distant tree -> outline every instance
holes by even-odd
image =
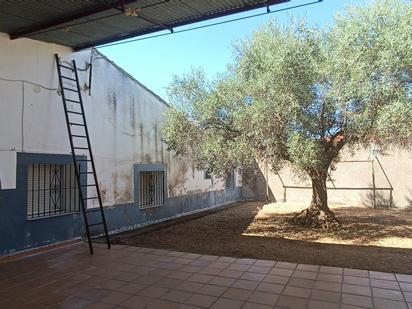
[[[377,142],[383,148],[393,145],[405,147],[411,142],[412,132],[412,7],[410,2],[398,0],[382,0],[363,6],[348,7],[342,14],[336,16],[334,26],[323,29],[308,25],[304,20],[291,19],[288,25],[282,26],[273,22],[262,27],[250,37],[234,46],[234,60],[225,73],[212,82],[207,80],[202,70],[197,69],[181,77],[175,77],[168,89],[170,100],[174,107],[169,112],[164,128],[164,139],[170,148],[193,159],[197,166],[222,176],[233,167],[248,167],[261,160],[267,160],[275,172],[287,163],[311,178],[313,190],[312,201],[307,209],[295,216],[296,222],[313,227],[338,227],[340,223],[328,206],[326,184],[329,169],[338,162],[340,151],[344,146],[354,150]]]

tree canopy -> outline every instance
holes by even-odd
[[[336,16],[334,26],[321,28],[311,25],[303,19],[292,18],[285,26],[274,21],[264,25],[250,36],[234,45],[234,60],[223,74],[212,81],[208,81],[202,69],[196,69],[184,76],[176,76],[168,89],[170,101],[174,107],[168,113],[164,129],[164,139],[170,148],[193,159],[199,168],[206,168],[215,174],[222,175],[231,168],[251,166],[257,160],[267,160],[275,171],[288,164],[311,177],[314,188],[314,200],[320,191],[325,191],[326,174],[331,165],[339,159],[339,153],[344,146],[354,149],[376,143],[384,148],[393,145],[407,148],[412,138],[412,6],[411,2],[392,0],[378,0],[363,6],[352,6]],[[317,202],[311,201],[315,208],[323,208],[328,214],[326,192],[321,192]]]

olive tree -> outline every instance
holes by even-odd
[[[223,175],[233,167],[248,167],[261,160],[267,160],[275,172],[287,163],[311,179],[313,193],[310,207],[295,216],[295,221],[311,227],[335,227],[341,225],[328,206],[326,184],[329,169],[338,162],[342,148],[355,149],[377,143],[383,148],[391,146],[408,147],[412,134],[412,7],[411,2],[391,0],[380,0],[365,6],[349,7],[342,13],[336,16],[334,25],[323,29],[310,25],[303,20],[291,19],[286,26],[273,22],[263,26],[249,37],[235,44],[233,62],[228,67],[226,72],[212,81],[208,81],[202,69],[194,69],[186,75],[175,78],[168,89],[170,100],[174,107],[168,112],[163,134],[165,142],[172,149],[191,158],[199,168],[206,168],[218,175]]]

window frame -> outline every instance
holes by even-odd
[[[162,164],[136,164],[133,166],[134,170],[133,177],[134,175],[134,202],[139,210],[153,209],[152,208],[162,207],[166,205],[168,196],[167,195],[167,169],[166,165]],[[156,205],[150,206],[139,206],[140,196],[140,172],[164,172],[163,183],[163,204]]]
[[[79,211],[73,212],[34,217],[33,218],[28,216],[28,188],[29,167],[34,164],[55,164],[57,165],[74,164],[73,159],[71,154],[53,154],[21,152],[17,152],[17,163],[16,184],[16,188],[20,193],[21,198],[18,203],[21,208],[21,215],[24,215],[26,221],[32,221],[50,219],[57,217],[79,215],[81,208]],[[87,184],[87,175],[80,175],[80,180],[81,184]],[[87,170],[87,162],[78,162],[82,170]],[[76,158],[80,160],[85,160],[87,156],[81,155],[77,155]],[[84,190],[82,194],[85,194]],[[85,197],[87,197],[87,191]]]

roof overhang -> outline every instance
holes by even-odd
[[[172,31],[176,27],[237,13],[287,2],[291,0],[138,0],[90,0],[78,1],[68,0],[56,1],[52,0],[32,1],[17,1],[5,0],[0,2],[0,32],[7,32],[12,40],[24,37],[65,46],[78,50],[165,30]]]

